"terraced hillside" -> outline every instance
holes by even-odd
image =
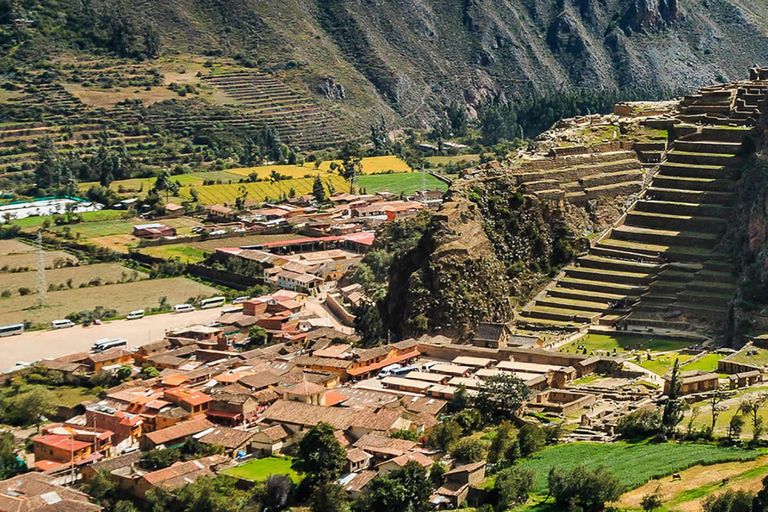
[[[605,236],[593,243],[589,253],[570,266],[530,304],[522,310],[520,322],[536,328],[575,328],[584,324],[628,325],[680,329],[725,320],[731,300],[735,293],[735,280],[729,256],[717,248],[730,214],[736,185],[745,154],[750,148],[744,144],[763,108],[768,82],[755,81],[703,89],[697,94],[683,99],[675,120],[674,132],[677,137],[666,152],[650,185],[626,214]]]
[[[219,89],[236,104],[244,107],[244,118],[240,123],[249,123],[259,127],[266,125],[273,127],[287,140],[295,144],[306,147],[326,146],[344,140],[344,134],[339,128],[339,120],[327,110],[321,108],[308,97],[302,96],[290,89],[282,82],[273,76],[261,73],[239,72],[232,72],[204,76],[203,81]]]

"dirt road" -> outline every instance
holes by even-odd
[[[131,348],[162,339],[166,330],[184,327],[194,324],[204,324],[212,322],[221,315],[221,307],[179,314],[171,313],[149,316],[136,320],[119,320],[86,327],[78,326],[66,329],[26,332],[21,335],[0,338],[0,370],[5,370],[14,366],[18,362],[31,362],[44,358],[54,358],[73,353],[89,350],[96,340],[107,338],[125,338]]]

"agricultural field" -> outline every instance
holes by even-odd
[[[645,495],[657,492],[663,497],[663,505],[666,510],[695,511],[701,510],[702,501],[708,496],[720,493],[727,489],[756,491],[762,488],[762,480],[768,473],[768,459],[764,456],[754,460],[742,462],[729,462],[705,466],[698,465],[680,472],[680,480],[674,480],[668,477],[651,480],[644,485],[624,494],[618,503],[621,507],[640,509],[642,499]],[[727,487],[723,485],[723,479],[728,479]]]
[[[284,233],[286,234],[253,235],[238,237],[234,237],[212,240],[207,240],[185,244],[196,249],[213,252],[216,248],[227,247],[240,247],[256,245],[265,243],[295,239],[302,236],[291,233]]]
[[[141,248],[139,252],[153,257],[165,259],[177,259],[182,262],[187,263],[198,263],[206,259],[210,252],[198,248],[183,244],[167,245]]]
[[[214,288],[183,277],[176,277],[159,280],[142,280],[134,282],[48,292],[48,305],[42,308],[33,308],[35,300],[34,293],[26,296],[15,295],[7,299],[0,299],[0,325],[29,321],[35,324],[44,324],[53,320],[63,318],[70,313],[91,310],[98,306],[116,310],[118,316],[124,315],[133,310],[140,309],[147,309],[158,306],[162,295],[171,304],[183,303],[192,297],[206,297],[218,295],[219,291]]]
[[[475,154],[469,154],[465,155],[445,156],[433,156],[427,157],[424,159],[434,167],[438,167],[459,163],[463,163],[469,166],[476,165],[479,161],[479,155]]]
[[[18,240],[10,239],[8,240],[0,240],[0,256],[12,255],[19,254],[23,254],[36,251],[36,249],[31,245],[22,242]]]
[[[95,279],[99,279],[101,283],[113,283],[142,280],[148,277],[145,273],[130,269],[118,263],[101,263],[89,265],[60,268],[48,270],[45,274],[47,286],[56,287],[63,285],[69,288],[70,283],[72,288],[78,287],[82,284],[86,284]],[[0,274],[0,291],[9,290],[14,295],[18,294],[18,289],[24,287],[34,290],[36,285],[37,271],[6,273]]]
[[[99,210],[101,211],[87,212],[79,214],[82,220],[81,223],[68,225],[71,229],[77,226],[82,226],[83,224],[108,222],[123,221],[128,217],[128,213],[114,210]],[[20,226],[25,232],[33,232],[42,227],[45,221],[49,221],[51,225],[51,229],[63,229],[65,226],[56,226],[54,223],[54,216],[36,216],[10,221],[14,224]]]
[[[294,458],[288,457],[267,457],[260,459],[253,459],[240,466],[225,470],[223,474],[250,481],[259,482],[265,480],[271,475],[287,475],[294,483],[298,483],[302,479],[297,472],[290,468]]]
[[[588,353],[600,351],[601,350],[612,354],[615,348],[617,353],[626,352],[633,350],[648,350],[659,352],[679,350],[691,346],[694,342],[687,340],[682,340],[651,336],[633,335],[621,335],[587,334],[587,335],[560,349],[563,352],[570,352],[581,351],[576,347],[585,347]]]
[[[545,495],[547,491],[547,477],[552,466],[564,470],[570,470],[579,465],[585,466],[589,469],[604,465],[628,491],[643,485],[650,480],[672,474],[697,465],[709,465],[717,463],[755,460],[762,452],[733,447],[725,448],[712,445],[667,443],[653,444],[632,444],[619,442],[611,444],[591,443],[573,443],[547,448],[522,463],[522,467],[535,471],[534,492]]]
[[[33,252],[25,252],[27,253],[16,254],[0,255],[0,272],[4,272],[10,269],[26,268],[33,269],[37,269],[37,255]],[[65,252],[56,250],[58,251],[44,251],[44,264],[46,268],[51,268],[55,266],[59,266],[63,262],[69,261],[77,263],[78,259],[74,256]]]
[[[254,182],[199,186],[194,188],[199,195],[200,204],[234,203],[237,198],[243,196],[247,199],[259,201],[277,199],[290,196],[291,190],[298,196],[312,193],[314,178],[298,178],[272,182]],[[350,185],[343,177],[336,175],[330,175],[322,180],[326,187],[331,183],[335,192],[348,192]],[[183,187],[180,191],[181,198],[185,200],[191,199],[190,187]]]
[[[365,190],[368,194],[386,191],[396,194],[412,194],[418,190],[422,190],[422,173],[418,172],[413,172],[409,173],[400,173],[386,174],[366,175],[358,177],[358,187]],[[443,191],[447,190],[448,186],[445,182],[439,180],[431,175],[427,174],[425,180],[427,189],[438,189]]]

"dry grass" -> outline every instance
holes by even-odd
[[[91,88],[76,84],[65,84],[65,89],[76,97],[86,105],[96,108],[111,108],[121,101],[128,99],[141,99],[145,106],[169,99],[175,98],[179,98],[178,94],[164,87],[151,87],[149,92],[142,87],[133,87],[115,88],[107,90]]]
[[[260,244],[277,241],[289,240],[302,237],[299,235],[289,233],[287,234],[261,235],[255,235],[240,237],[235,237],[197,242],[186,244],[194,248],[212,252],[217,248],[226,247],[239,247]]]
[[[0,256],[0,269],[7,266],[9,269],[25,267],[36,268],[37,262],[37,258],[35,252],[28,252],[21,254],[13,254]],[[52,268],[56,259],[61,259],[70,260],[76,262],[78,258],[63,251],[45,251],[44,258],[46,268]]]
[[[0,326],[29,320],[35,324],[42,324],[64,317],[70,313],[94,309],[97,305],[116,310],[120,316],[133,310],[155,308],[159,303],[161,296],[166,296],[169,303],[174,304],[181,303],[192,297],[216,295],[220,292],[214,288],[183,277],[177,277],[160,280],[146,280],[128,283],[50,292],[48,294],[48,306],[37,309],[31,309],[35,300],[34,295],[22,297],[17,295],[9,299],[0,299]]]
[[[3,256],[13,254],[22,254],[36,251],[35,248],[31,245],[22,242],[17,240],[0,240],[0,256]]]
[[[91,238],[89,241],[95,245],[113,250],[118,252],[125,253],[129,252],[129,249],[137,245],[139,239],[129,234],[123,234],[121,235],[103,236]]]
[[[55,286],[66,283],[70,280],[73,287],[77,287],[81,284],[90,282],[93,278],[100,278],[102,282],[111,282],[115,283],[121,281],[146,279],[148,275],[125,267],[117,263],[102,263],[96,264],[47,270],[45,274],[47,284]],[[21,287],[35,288],[37,271],[2,274],[0,281],[0,291],[8,289],[15,295],[19,294],[17,290]]]

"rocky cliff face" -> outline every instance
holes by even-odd
[[[330,98],[359,115],[350,119],[379,118],[381,114],[425,125],[436,119],[442,99],[461,99],[474,108],[486,96],[504,93],[509,97],[557,91],[569,88],[624,88],[638,86],[692,89],[720,77],[739,78],[751,63],[763,62],[768,38],[765,34],[768,4],[738,0],[385,0],[295,0],[291,2],[272,0],[161,0],[133,5],[135,15],[155,20],[167,50],[233,56],[238,53],[279,69],[287,64],[299,70],[296,84],[304,83],[309,93],[329,97],[325,79],[332,75],[337,84]]]

